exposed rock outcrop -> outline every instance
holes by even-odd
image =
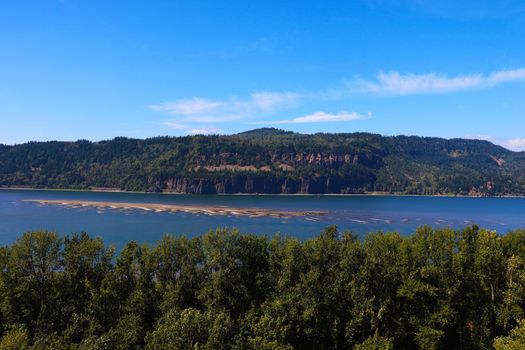
[[[185,194],[215,194],[238,193],[260,193],[283,194],[315,194],[338,193],[346,193],[354,187],[350,181],[336,177],[323,177],[316,179],[306,179],[294,180],[285,178],[281,179],[259,177],[255,176],[251,177],[226,177],[222,179],[211,179],[201,178],[197,179],[175,178],[170,179],[163,183],[158,183],[156,187],[166,191]]]

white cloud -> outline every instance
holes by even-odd
[[[403,95],[433,93],[444,93],[477,88],[483,88],[514,81],[525,80],[525,68],[510,70],[500,70],[487,75],[480,74],[466,75],[451,77],[435,73],[423,74],[404,74],[394,71],[386,73],[379,72],[375,80],[371,81],[356,79],[350,84],[350,88],[351,92],[369,93],[391,95]]]
[[[489,81],[491,84],[495,84],[508,82],[525,79],[525,68],[518,68],[520,69],[508,70],[500,70],[502,71],[493,72],[489,77]]]
[[[217,101],[209,100],[201,98],[193,98],[189,99],[178,100],[173,102],[168,102],[150,106],[151,109],[166,112],[170,114],[179,115],[193,115],[206,113],[215,111],[225,105],[225,103],[221,101]]]
[[[247,103],[255,108],[263,110],[271,110],[276,107],[286,105],[284,106],[289,106],[295,104],[300,97],[300,94],[296,93],[288,92],[283,93],[271,92],[259,92],[251,94],[251,100]]]
[[[465,137],[466,139],[481,140],[485,140],[504,147],[510,150],[517,151],[525,151],[525,138],[517,138],[506,140],[497,139],[492,136],[488,135],[466,135]]]
[[[184,121],[190,122],[205,123],[222,122],[226,122],[238,120],[243,118],[243,116],[241,115],[218,115],[216,116],[211,115],[207,116],[194,116],[181,119]]]
[[[510,149],[516,151],[525,151],[525,138],[513,138],[515,139],[507,140],[508,141],[504,142],[504,146],[505,146]]]
[[[317,112],[304,116],[291,119],[271,121],[261,122],[257,122],[253,124],[296,124],[309,123],[332,122],[340,122],[367,119],[371,118],[371,113],[364,115],[354,112],[349,113],[345,111],[341,111],[334,114],[323,112]]]
[[[468,134],[463,138],[473,140],[479,140],[490,141],[490,142],[494,141],[494,139],[493,137],[489,135],[482,134],[474,135]]]
[[[246,99],[240,99],[234,96],[222,101],[212,100],[197,97],[189,99],[183,99],[149,106],[150,109],[167,113],[176,117],[165,122],[164,125],[174,129],[186,129],[185,123],[206,123],[229,122],[254,116],[261,112],[270,113],[277,109],[287,109],[295,105],[301,97],[301,94],[290,92],[257,92],[252,94]]]
[[[188,134],[195,135],[202,135],[217,134],[221,132],[221,130],[215,127],[208,127],[206,128],[195,128],[188,130],[187,131]]]
[[[173,116],[163,123],[166,127],[179,130],[194,130],[203,131],[201,125],[239,121],[248,122],[254,124],[289,124],[348,121],[368,118],[355,112],[351,113],[343,111],[333,114],[322,112],[318,112],[300,117],[289,119],[274,120],[277,113],[281,114],[292,111],[304,102],[309,103],[325,101],[347,100],[355,95],[362,94],[370,94],[380,96],[389,96],[448,93],[458,91],[485,88],[510,82],[525,81],[525,67],[515,69],[501,70],[486,74],[471,74],[452,76],[436,73],[419,74],[394,72],[380,72],[372,79],[365,80],[357,78],[347,84],[344,88],[305,92],[300,93],[288,91],[281,92],[261,91],[252,93],[243,98],[233,96],[220,100],[216,100],[197,97],[186,99],[181,99],[149,106],[150,109],[168,114]]]
[[[188,129],[188,125],[187,127],[186,125],[171,121],[166,121],[162,123],[165,126],[171,129],[181,130],[184,129]]]
[[[301,96],[297,93],[289,92],[257,92],[251,94],[249,98],[244,100],[233,96],[226,100],[220,101],[207,99],[196,97],[189,99],[183,99],[149,106],[150,109],[184,117],[187,121],[204,122],[208,122],[211,120],[225,121],[236,120],[247,114],[262,111],[270,111],[277,107],[284,108],[293,106]]]
[[[495,71],[489,74],[478,74],[460,75],[451,77],[437,73],[416,74],[412,73],[401,73],[396,71],[386,72],[379,72],[373,80],[365,80],[357,78],[350,82],[346,88],[303,93],[291,92],[279,92],[263,91],[250,94],[248,98],[243,99],[233,96],[224,100],[213,100],[197,97],[172,101],[148,106],[150,109],[174,115],[185,119],[178,119],[199,123],[232,121],[252,116],[261,112],[271,112],[296,107],[301,100],[314,101],[347,99],[351,95],[362,93],[368,93],[380,95],[405,95],[439,93],[446,93],[470,89],[483,88],[516,81],[525,81],[525,67],[515,69]]]
[[[171,129],[178,130],[183,130],[184,133],[192,135],[201,134],[207,135],[210,134],[217,134],[221,132],[222,131],[218,128],[212,126],[208,127],[202,127],[194,128],[189,126],[185,124],[181,124],[176,122],[171,121],[167,121],[162,123],[165,126]]]

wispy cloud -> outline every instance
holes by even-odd
[[[171,129],[180,130],[188,129],[189,127],[186,125],[171,121],[166,121],[162,123],[165,126]]]
[[[479,140],[490,141],[490,142],[494,141],[494,137],[493,137],[489,135],[482,134],[474,135],[468,134],[463,138],[473,140]]]
[[[252,107],[263,110],[272,110],[277,107],[282,106],[291,106],[295,104],[301,97],[301,95],[297,93],[287,92],[283,93],[269,92],[259,92],[257,93],[253,93],[249,102],[248,103]]]
[[[213,127],[205,128],[194,128],[187,130],[188,134],[195,135],[203,135],[218,134],[222,131],[219,128]]]
[[[171,129],[178,130],[182,130],[187,134],[194,135],[201,134],[205,135],[212,134],[218,134],[222,131],[218,128],[213,126],[195,127],[191,127],[191,126],[170,121],[167,121],[161,124]]]
[[[299,124],[310,123],[333,122],[341,122],[359,120],[368,119],[372,117],[371,112],[366,115],[360,114],[356,112],[351,112],[341,111],[334,114],[323,112],[317,112],[307,115],[290,119],[256,122],[252,124]]]
[[[480,74],[464,75],[449,77],[438,73],[418,74],[409,73],[403,74],[396,71],[388,72],[379,72],[374,80],[370,80],[354,79],[350,84],[349,88],[351,93],[370,93],[384,95],[406,95],[432,93],[443,93],[452,92],[470,89],[484,88],[515,81],[525,80],[525,68],[510,70],[502,70],[493,72],[487,75]]]
[[[333,101],[350,101],[360,95],[387,96],[403,96],[423,94],[440,94],[487,88],[511,82],[525,81],[525,68],[500,70],[485,74],[468,74],[453,76],[432,72],[423,74],[409,73],[401,73],[397,71],[386,72],[380,71],[374,78],[368,79],[355,78],[342,87],[315,91],[305,91],[301,92],[287,91],[280,92],[270,91],[262,91],[254,92],[244,97],[233,96],[223,99],[210,99],[202,97],[195,97],[187,99],[181,99],[150,105],[149,109],[170,115],[171,117],[163,122],[166,127],[177,130],[184,130],[189,133],[193,130],[204,131],[203,125],[239,121],[252,124],[296,124],[347,121],[370,118],[370,115],[364,115],[354,112],[341,111],[337,113],[318,112],[290,119],[277,119],[277,115],[289,114],[293,111],[308,104]]]
[[[174,118],[164,123],[166,126],[177,129],[184,129],[181,124],[188,123],[204,123],[227,122],[248,118],[253,115],[263,112],[267,113],[279,110],[287,109],[295,105],[301,97],[300,93],[286,92],[258,92],[250,94],[248,98],[243,99],[233,96],[226,100],[211,100],[197,97],[189,99],[182,99],[149,106],[150,109],[167,113],[174,116]],[[174,126],[181,126],[180,128],[172,127]]]
[[[198,116],[194,116],[187,118],[183,118],[184,121],[200,123],[221,122],[228,122],[238,120],[243,118],[243,115],[200,115]]]
[[[172,102],[167,102],[155,105],[149,106],[151,109],[169,113],[169,114],[180,115],[194,115],[206,113],[214,111],[224,106],[226,104],[221,101],[217,101],[209,100],[201,98],[194,98],[188,99],[179,100]]]
[[[525,151],[525,138],[513,138],[515,139],[511,139],[504,142],[503,145],[512,150],[517,151]]]
[[[498,139],[492,136],[488,135],[466,135],[465,138],[468,139],[485,140],[504,147],[510,150],[517,151],[525,151],[525,138],[515,138],[506,140]]]
[[[196,97],[189,99],[183,99],[149,106],[150,109],[169,113],[169,114],[185,116],[200,116],[209,114],[226,113],[233,115],[256,111],[266,111],[275,109],[277,107],[285,107],[294,105],[301,97],[300,93],[288,92],[255,92],[250,95],[248,99],[243,99],[233,96],[226,100],[210,100]]]

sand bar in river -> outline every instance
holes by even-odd
[[[200,206],[173,204],[139,203],[133,202],[109,202],[93,201],[71,200],[57,200],[29,199],[24,202],[35,202],[44,205],[59,205],[71,207],[90,207],[114,209],[135,209],[159,212],[165,211],[172,212],[182,212],[196,214],[219,215],[232,215],[239,216],[262,217],[289,218],[307,216],[319,216],[327,214],[327,211],[297,211],[279,210],[263,208],[236,208],[225,206]]]

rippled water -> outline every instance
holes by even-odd
[[[271,235],[278,232],[303,239],[314,236],[326,226],[335,224],[342,230],[350,230],[360,235],[372,231],[397,231],[407,235],[425,223],[437,227],[451,226],[457,228],[474,223],[483,227],[503,232],[518,228],[525,228],[525,198],[467,198],[376,196],[296,196],[262,195],[183,195],[52,191],[0,190],[0,244],[8,244],[14,241],[18,235],[29,230],[48,229],[63,234],[82,231],[101,236],[107,242],[120,246],[127,241],[154,242],[167,233],[190,236],[196,235],[218,227],[237,227],[243,232]],[[239,208],[268,208],[282,210],[326,210],[330,213],[324,216],[283,219],[264,217],[252,218],[244,216],[216,216],[201,214],[175,213],[148,211],[138,209],[102,208],[90,207],[74,208],[56,205],[45,205],[22,201],[25,199],[42,199],[153,203],[191,205],[221,205]]]

